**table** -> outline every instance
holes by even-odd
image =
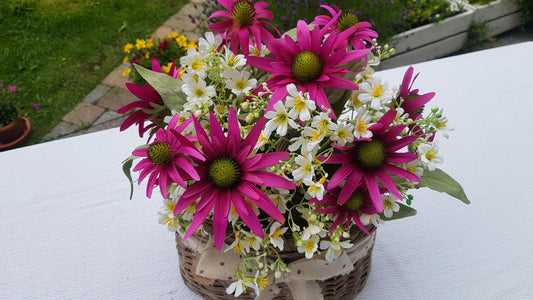
[[[533,41],[417,64],[414,71],[421,73],[415,84],[424,92],[437,91],[437,96],[431,105],[442,106],[450,124],[456,128],[449,140],[441,140],[440,147],[445,159],[442,168],[463,184],[472,204],[466,205],[445,195],[425,189],[417,191],[414,203],[419,213],[414,217],[390,222],[379,228],[370,277],[359,299],[533,299],[533,195],[532,191],[533,107]],[[184,286],[179,274],[174,235],[157,223],[157,212],[162,203],[159,198],[145,199],[145,186],[136,187],[132,201],[128,200],[129,184],[121,170],[121,161],[127,157],[133,148],[143,143],[134,129],[121,133],[116,129],[104,131],[0,153],[0,299],[200,299]],[[392,84],[399,84],[407,66],[380,72],[378,76]]]

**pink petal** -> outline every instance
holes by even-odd
[[[251,201],[264,211],[266,213],[279,222],[283,224],[285,220],[284,216],[280,213],[278,209],[268,197],[258,188],[254,186],[251,186],[252,189],[254,189],[258,196],[257,198],[249,198],[250,202]]]
[[[243,170],[251,171],[260,169],[272,166],[288,158],[290,154],[288,153],[290,152],[271,152],[273,153],[268,153],[257,155],[255,156],[259,156],[260,160],[254,162],[254,164],[246,164],[246,162],[250,161],[250,159],[245,162],[242,167]]]
[[[328,188],[331,189],[336,187],[345,179],[352,173],[355,172],[359,174],[361,174],[361,172],[357,166],[353,164],[344,164],[334,173],[330,180],[328,184]]]
[[[363,174],[359,172],[352,172],[348,178],[347,178],[346,182],[338,196],[338,202],[340,205],[344,205],[347,200],[351,197],[353,193],[360,184]]]
[[[221,195],[216,201],[214,209],[213,222],[213,233],[216,251],[220,251],[224,243],[228,221],[228,215],[230,210],[231,204],[231,192],[227,191]]]
[[[414,182],[420,182],[420,178],[414,174],[406,170],[393,165],[387,164],[385,164],[382,166],[385,171],[407,179]]]
[[[233,200],[234,206],[238,214],[245,224],[257,235],[262,238],[264,237],[264,233],[261,225],[255,213],[248,203],[244,199],[241,194],[237,193],[233,193]]]
[[[376,170],[375,174],[377,177],[381,182],[396,198],[401,199],[402,199],[402,195],[401,195],[392,179],[385,172],[380,170]]]
[[[364,176],[365,183],[367,187],[371,199],[373,204],[376,208],[377,212],[382,212],[383,210],[383,203],[381,197],[380,191],[376,180],[373,176]]]
[[[386,158],[388,162],[393,163],[399,164],[402,163],[406,163],[417,159],[418,158],[418,154],[414,153],[389,153]]]
[[[211,203],[202,210],[198,211],[199,210],[196,211],[193,219],[184,237],[182,238],[185,240],[189,238],[192,234],[194,234],[199,227],[205,220],[208,216],[214,204],[214,200]]]
[[[253,149],[255,147],[263,129],[266,120],[263,116],[262,118],[258,120],[256,124],[248,134],[247,136],[244,140],[241,145],[242,147],[249,146]]]
[[[265,186],[273,187],[283,189],[295,189],[295,184],[292,182],[278,175],[265,171],[253,171],[253,174],[262,179],[264,183],[262,184]]]

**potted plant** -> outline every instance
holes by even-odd
[[[9,85],[5,86],[0,82],[0,151],[1,151],[21,146],[31,129],[30,121],[26,118],[20,115],[20,111],[14,102],[15,94],[17,87],[16,85]]]

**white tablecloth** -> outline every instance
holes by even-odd
[[[463,184],[472,204],[466,205],[445,195],[427,190],[417,191],[414,203],[419,212],[417,216],[387,223],[379,229],[374,253],[372,271],[360,299],[533,299],[533,175],[533,135],[533,41],[415,65],[415,72],[422,72],[414,85],[424,92],[435,91],[437,95],[432,104],[444,107],[450,124],[456,128],[449,140],[442,140],[439,147],[446,160],[441,167]],[[157,223],[157,212],[161,204],[160,198],[145,199],[143,186],[136,188],[133,200],[128,200],[129,185],[121,170],[121,162],[135,146],[142,144],[134,129],[120,134],[117,128],[105,131],[0,153],[0,299],[201,299],[187,289],[180,278],[173,234]],[[400,84],[405,67],[381,72],[379,76],[393,84]]]

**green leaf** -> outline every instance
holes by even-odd
[[[434,171],[424,170],[424,173],[419,184],[420,187],[427,187],[435,191],[446,193],[451,196],[456,198],[467,204],[471,204],[467,197],[461,185],[450,176],[443,171],[439,169],[435,169]]]
[[[125,175],[129,180],[130,184],[130,200],[132,199],[133,193],[133,182],[131,174],[131,169],[133,161],[136,157],[134,156],[130,156],[129,158],[124,161],[123,160],[123,164],[122,168]]]
[[[398,202],[396,202],[400,205],[400,209],[398,212],[394,212],[392,216],[393,217],[388,218],[383,215],[383,213],[380,213],[380,215],[383,220],[388,221],[413,216],[417,214],[417,211],[413,208],[402,203]]]
[[[183,82],[172,77],[167,74],[155,72],[151,70],[145,68],[139,65],[135,64],[134,66],[138,73],[160,94],[165,104],[170,110],[181,111],[186,100],[186,95],[183,93],[181,88],[183,84]]]

